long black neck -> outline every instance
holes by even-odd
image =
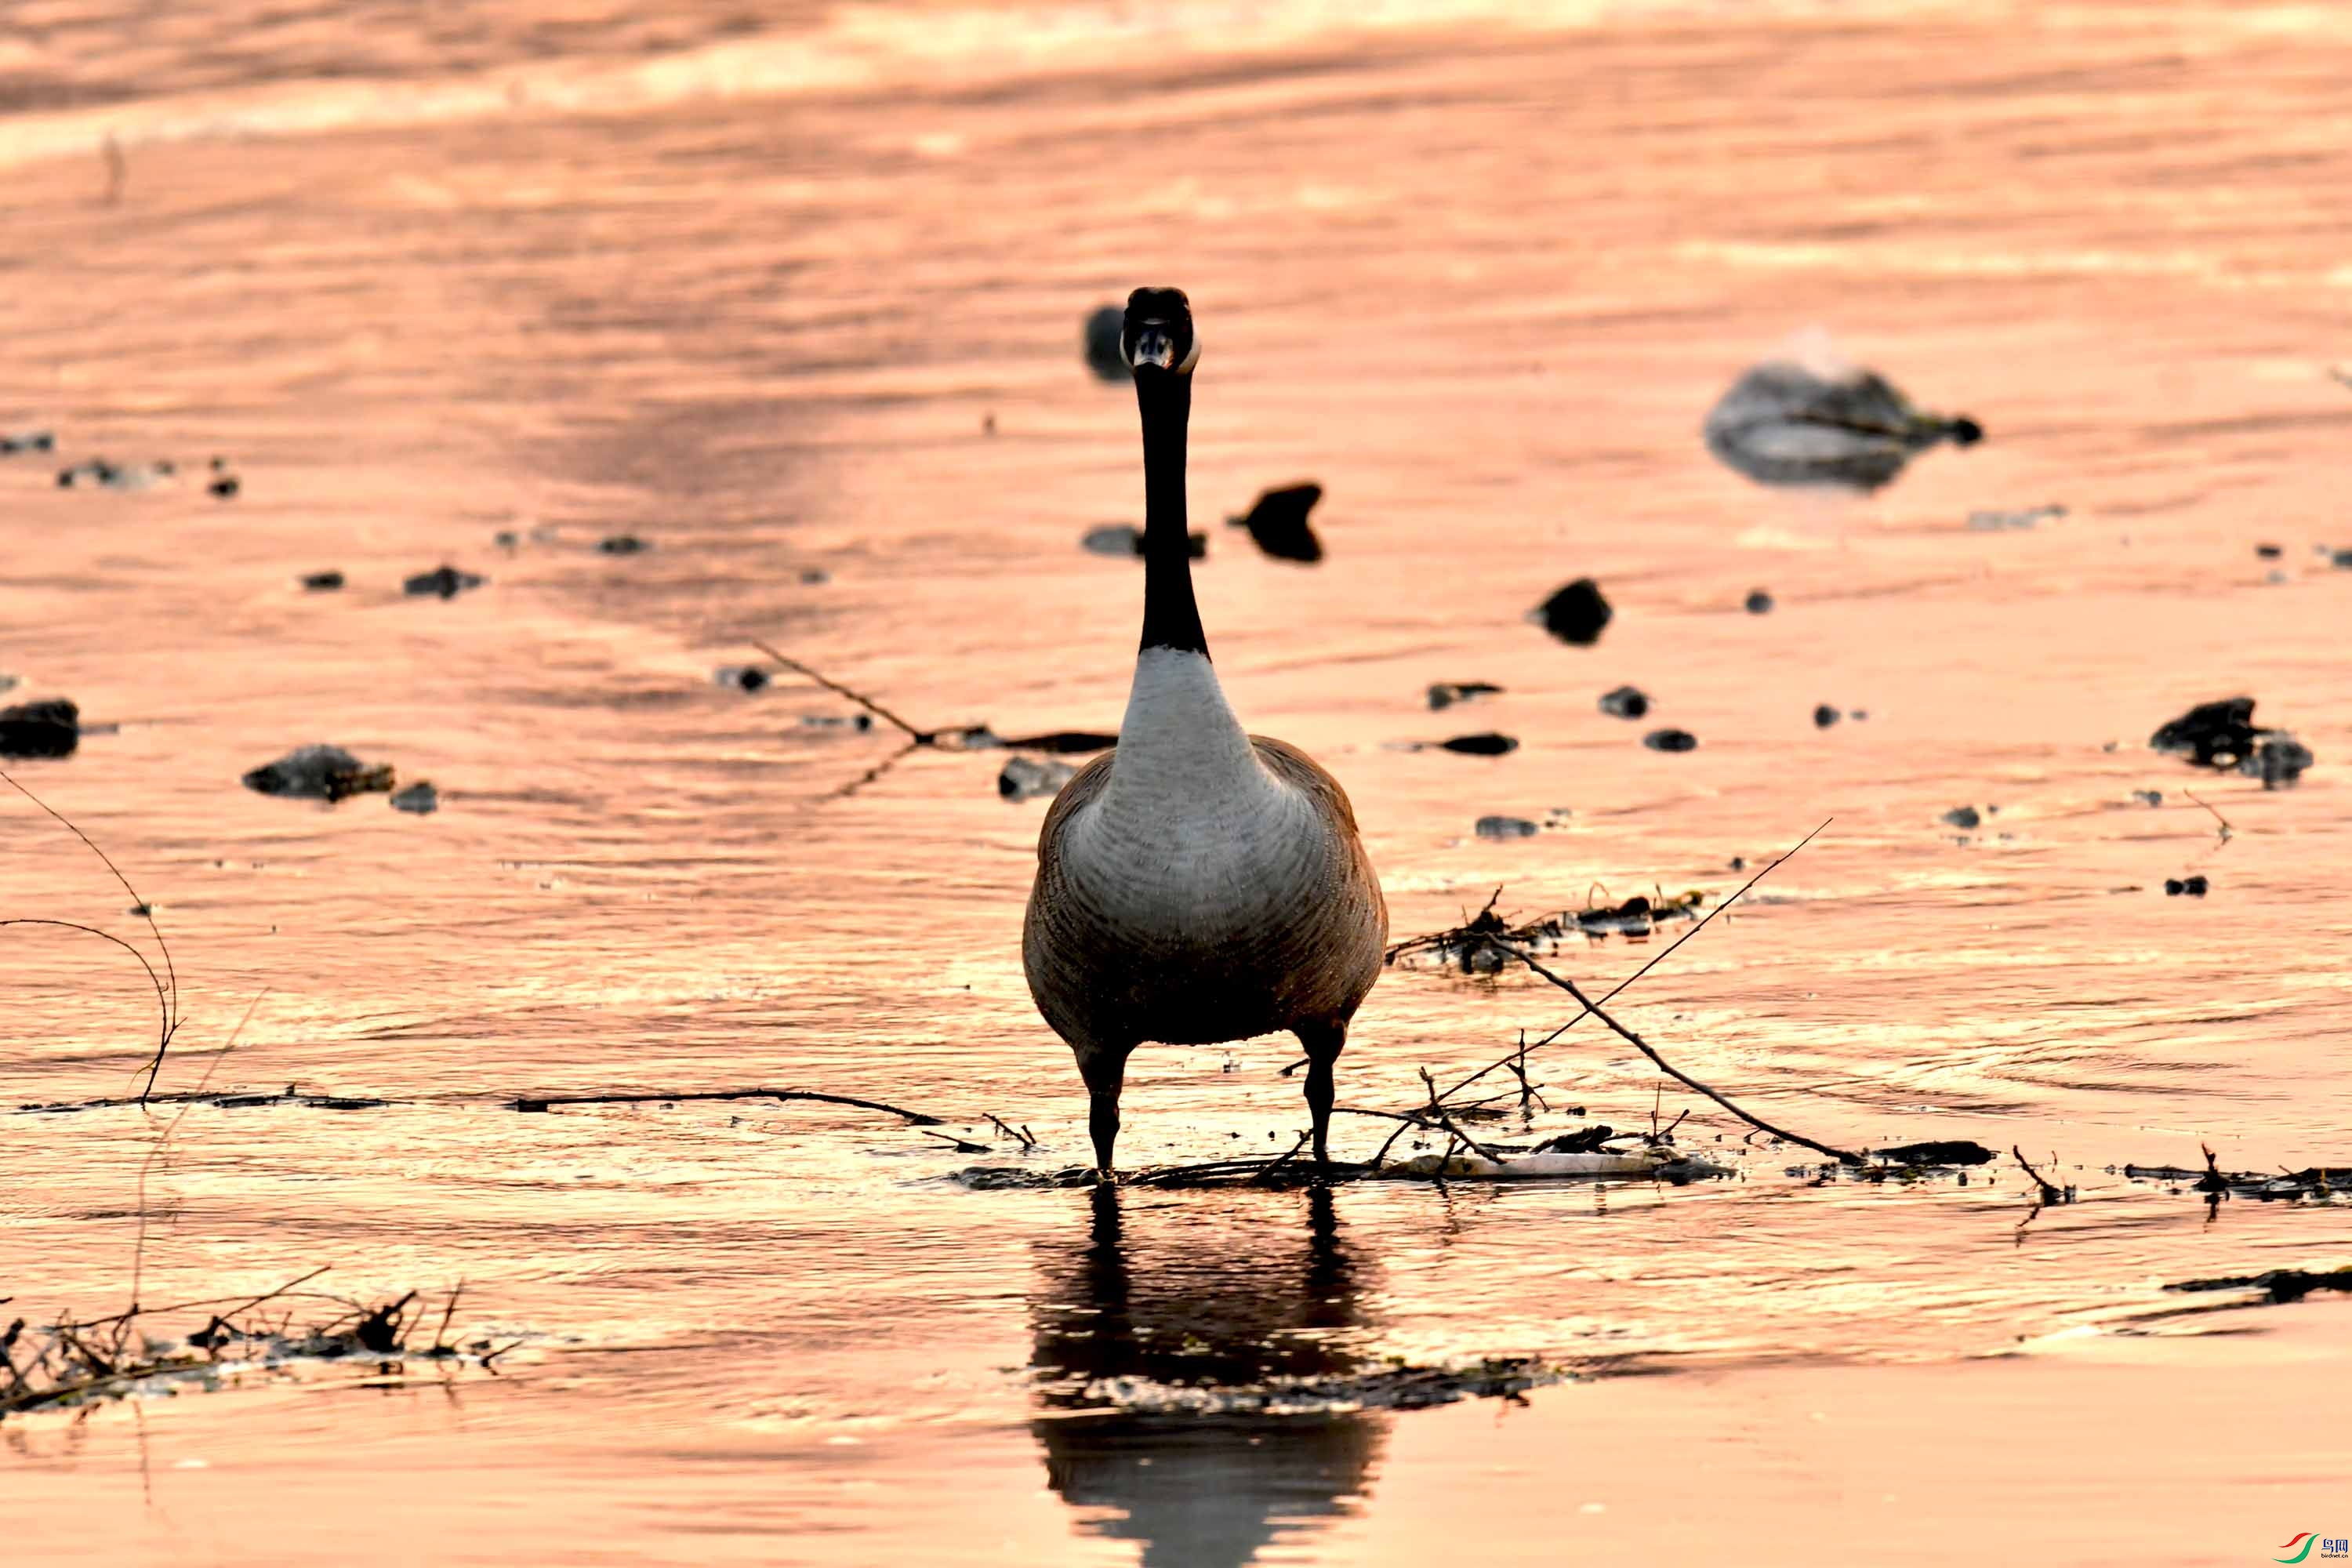
[[[1145,600],[1141,649],[1168,648],[1208,655],[1192,582],[1186,491],[1186,453],[1191,387],[1191,375],[1148,366],[1139,368],[1135,377],[1142,429],[1146,484]]]

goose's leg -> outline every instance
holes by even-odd
[[[1305,1092],[1312,1118],[1312,1137],[1315,1159],[1318,1164],[1328,1164],[1327,1143],[1328,1121],[1335,1098],[1333,1068],[1346,1043],[1347,1020],[1341,1019],[1300,1026],[1295,1031],[1310,1061]]]
[[[1073,1045],[1090,1098],[1089,1128],[1099,1176],[1108,1181],[1113,1174],[1114,1146],[1120,1124],[1119,1105],[1126,1063],[1133,1047],[1131,1044],[1109,1045]]]

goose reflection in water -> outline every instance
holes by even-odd
[[[1139,1194],[1106,1184],[1093,1190],[1090,1234],[1085,1245],[1047,1256],[1032,1314],[1041,1413],[1033,1422],[1054,1491],[1089,1515],[1083,1528],[1114,1539],[1139,1541],[1149,1568],[1217,1568],[1248,1563],[1278,1537],[1351,1512],[1381,1447],[1387,1419],[1358,1410],[1314,1410],[1315,1390],[1291,1380],[1346,1380],[1366,1369],[1351,1344],[1361,1323],[1360,1269],[1342,1243],[1328,1189],[1309,1190],[1303,1231],[1253,1215],[1203,1215],[1193,1202],[1150,1208]],[[1132,1240],[1121,1204],[1137,1206]]]

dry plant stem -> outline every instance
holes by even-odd
[[[2218,834],[2220,838],[2226,841],[2233,836],[2234,829],[2217,809],[2185,788],[2181,792],[2186,798],[2205,810],[2213,816],[2218,825]]]
[[[1827,819],[1776,859],[1761,868],[1679,937],[1605,994],[1599,1005],[1585,1001],[1585,1010],[1533,1043],[1523,1042],[1515,1052],[1464,1078],[1437,1098],[1445,1100],[1516,1058],[1523,1064],[1527,1054],[1547,1045],[1633,984],[1697,934],[1766,877],[1805,847],[1835,819]],[[1496,946],[1531,963],[1518,950],[1498,942]]]
[[[137,1312],[143,1266],[143,1254],[148,1225],[146,1193],[149,1172],[195,1101],[193,1098],[180,1108],[149,1152],[140,1169],[137,1190],[137,1227],[130,1299],[132,1312]],[[196,1094],[201,1094],[220,1063],[234,1051],[244,1028],[263,999],[269,994],[266,986],[252,1000],[221,1051],[209,1063],[197,1086]]]
[[[1848,1165],[1860,1166],[1867,1163],[1862,1155],[1821,1142],[1782,1129],[1749,1112],[1717,1090],[1669,1064],[1652,1046],[1586,996],[1574,982],[1552,972],[1529,956],[1513,948],[1504,948],[1542,977],[1569,992],[1589,1013],[1599,1017],[1607,1027],[1633,1045],[1671,1078],[1710,1099],[1752,1126],[1785,1141],[1830,1156]]]
[[[1426,1108],[1417,1112],[1401,1113],[1360,1108],[1334,1106],[1335,1114],[1351,1114],[1396,1121],[1402,1124],[1375,1155],[1371,1163],[1377,1170],[1392,1143],[1407,1131],[1416,1128],[1432,1132],[1443,1131],[1485,1158],[1500,1163],[1502,1157],[1496,1151],[1474,1140],[1440,1108]]]
[[[179,1022],[176,974],[168,948],[147,902],[107,854],[77,826],[50,806],[5,770],[0,770],[0,781],[4,781],[67,829],[95,855],[130,896],[149,927],[163,957],[167,984],[157,984],[157,994],[163,1016],[158,1049],[149,1069],[146,1090],[150,1092]],[[155,979],[152,966],[148,967],[151,980]]]
[[[919,730],[875,700],[824,676],[810,667],[780,652],[763,642],[752,638],[751,645],[773,661],[848,700],[906,733],[919,745],[934,744],[937,732]]]
[[[1015,1140],[1026,1152],[1036,1146],[1037,1140],[1029,1131],[1024,1125],[1017,1129],[1007,1123],[992,1113],[984,1113],[987,1120],[1007,1137]]]
[[[815,1101],[876,1110],[896,1115],[915,1126],[946,1126],[945,1119],[869,1100],[801,1089],[782,1089],[761,1087],[739,1089],[663,1093],[621,1093],[517,1098],[511,1108],[520,1111],[546,1111],[555,1107],[572,1105],[665,1103],[674,1101],[712,1101],[769,1099],[782,1101]]]
[[[2064,1202],[2063,1192],[2048,1181],[2022,1156],[2021,1147],[2012,1144],[2012,1156],[2038,1187],[2042,1203],[2046,1205],[2058,1205]]]

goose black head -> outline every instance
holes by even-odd
[[[1127,305],[1122,331],[1122,351],[1129,364],[1140,374],[1150,370],[1189,374],[1201,353],[1187,299],[1180,289],[1147,288],[1133,291]]]

